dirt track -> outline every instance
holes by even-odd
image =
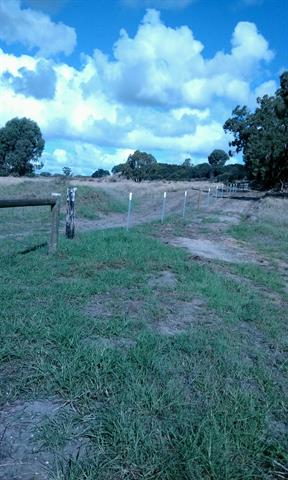
[[[165,209],[165,216],[174,215],[182,215],[183,209],[184,193],[187,189],[186,218],[193,220],[193,211],[197,213],[199,202],[200,206],[199,212],[212,213],[235,214],[235,218],[240,219],[240,215],[248,215],[251,209],[255,207],[254,201],[246,200],[234,200],[224,193],[224,198],[215,198],[215,186],[207,182],[174,182],[170,184],[163,182],[151,182],[140,184],[136,184],[132,182],[125,181],[114,184],[108,183],[100,183],[96,186],[113,196],[124,199],[128,198],[128,192],[133,191],[133,196],[131,220],[131,226],[148,223],[152,221],[160,220],[163,202],[163,192],[167,191],[167,197]],[[80,219],[77,220],[78,229],[81,231],[85,230],[113,228],[126,226],[127,220],[127,213],[119,214],[112,213],[108,215],[101,215],[99,219],[91,221]],[[238,194],[240,198],[243,197],[255,196],[255,192],[249,193]],[[211,192],[208,205],[208,195],[207,191],[210,186]],[[260,199],[262,194],[256,194]],[[199,193],[201,190],[201,196],[199,201]]]
[[[227,195],[222,198],[216,198],[214,188],[210,197],[208,206],[208,183],[199,185],[197,181],[196,184],[181,185],[181,183],[175,184],[168,191],[167,185],[160,185],[157,192],[153,184],[150,194],[147,194],[147,184],[137,185],[133,198],[136,207],[132,208],[131,227],[160,220],[163,200],[163,192],[167,190],[167,195],[165,213],[166,217],[173,215],[182,216],[185,187],[188,192],[186,205],[185,226],[185,232],[183,236],[179,236],[176,229],[170,225],[162,225],[156,235],[163,241],[177,247],[186,248],[193,256],[205,259],[232,262],[242,262],[265,263],[265,259],[261,258],[254,250],[245,247],[227,234],[227,229],[233,224],[238,224],[243,217],[253,216],[258,207],[258,202],[248,200],[249,196],[261,198],[262,194],[248,193],[236,194],[243,200],[231,198]],[[96,230],[119,227],[126,227],[127,221],[127,213],[123,214],[111,214],[103,216],[96,220],[90,221],[78,218],[77,225],[78,231]],[[131,184],[126,186],[126,193],[131,188]],[[204,224],[206,228],[206,233],[202,233]],[[201,187],[202,193],[199,201],[199,192]],[[213,220],[205,223],[207,217]]]
[[[128,193],[133,192],[132,209],[130,227],[160,220],[163,202],[163,192],[167,192],[165,215],[166,220],[172,214],[181,219],[183,212],[184,192],[187,191],[185,226],[181,221],[177,228],[170,226],[165,222],[156,229],[156,234],[162,240],[176,246],[188,249],[191,254],[201,258],[240,262],[244,261],[261,261],[254,252],[248,251],[238,242],[227,235],[227,229],[230,225],[239,223],[242,217],[254,215],[258,202],[252,201],[246,197],[261,198],[263,194],[252,192],[237,194],[238,199],[233,199],[224,192],[223,198],[216,197],[216,185],[209,182],[149,182],[137,183],[126,180],[116,182],[72,179],[69,183],[79,186],[87,186],[102,190],[115,200],[128,205]],[[127,226],[127,211],[123,213],[117,213],[99,214],[98,218],[93,220],[77,217],[77,202],[76,205],[76,233],[92,230],[100,230]],[[22,179],[12,178],[2,178],[0,182],[1,187],[15,183],[21,183]],[[53,180],[50,178],[43,181],[52,187]],[[65,220],[61,221],[61,230],[63,233],[65,226]],[[21,237],[29,234],[29,231],[21,233]],[[211,191],[208,203],[208,191],[209,187]],[[32,179],[33,184],[40,179]],[[66,209],[63,205],[63,214]]]

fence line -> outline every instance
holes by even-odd
[[[50,235],[48,243],[48,253],[51,254],[55,253],[57,251],[59,235],[60,208],[60,201],[61,195],[56,193],[52,193],[51,197],[39,199],[32,198],[4,199],[0,199],[0,208],[30,207],[39,206],[51,206],[51,228]]]

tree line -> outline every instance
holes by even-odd
[[[216,178],[218,180],[227,182],[244,178],[247,173],[245,167],[239,164],[229,165],[225,166],[225,162],[230,157],[222,150],[214,150],[208,158],[209,163],[202,163],[197,165],[193,165],[191,159],[187,158],[181,165],[162,163],[157,163],[156,159],[150,154],[138,150],[129,156],[125,163],[114,166],[112,169],[112,174],[122,174],[125,178],[134,180],[136,182],[140,182],[144,180],[169,180],[173,181]]]
[[[145,180],[190,180],[200,178],[207,179],[213,177],[221,181],[232,181],[246,177],[259,187],[268,188],[282,185],[288,182],[288,70],[280,76],[280,86],[273,96],[266,95],[257,99],[257,105],[253,113],[245,106],[238,106],[234,109],[230,118],[225,122],[223,127],[225,132],[232,134],[233,138],[229,144],[230,150],[228,154],[222,150],[216,149],[208,156],[208,162],[193,166],[191,159],[187,158],[181,165],[158,163],[151,154],[137,150],[129,156],[125,163],[116,165],[112,168],[112,174],[118,174],[138,182]],[[45,142],[40,129],[35,121],[25,118],[15,118],[8,121],[4,127],[0,128],[0,175],[33,175],[37,169],[41,169],[43,165],[40,159],[44,149]],[[227,160],[240,152],[243,154],[243,165],[237,164],[225,165]],[[100,168],[93,173],[91,177],[100,178],[109,175],[109,171]],[[64,167],[63,172],[64,176],[71,176],[72,172],[71,167]],[[42,175],[50,175],[48,171]]]

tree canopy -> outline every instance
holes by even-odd
[[[67,177],[71,176],[73,175],[72,170],[72,168],[67,166],[65,166],[62,168],[63,174]]]
[[[155,165],[157,162],[153,155],[137,150],[132,154],[130,154],[126,162],[125,167],[125,174],[127,178],[131,178],[137,182],[141,182],[147,174],[153,165]]]
[[[93,178],[103,178],[103,177],[111,175],[109,174],[111,173],[107,170],[100,168],[99,169],[95,171],[92,175]]]
[[[211,166],[224,166],[226,162],[229,158],[229,156],[224,150],[218,149],[214,149],[208,157],[208,161]]]
[[[37,123],[32,120],[25,118],[14,118],[7,122],[5,126],[0,129],[0,174],[3,175],[15,174],[21,176],[33,173],[35,169],[39,169],[43,167],[43,165],[39,160],[42,154],[45,144],[41,131]]]
[[[266,96],[257,99],[257,106],[254,112],[250,112],[246,106],[238,106],[233,110],[232,115],[224,124],[224,131],[232,133],[235,138],[228,144],[235,149],[230,152],[231,157],[235,153],[243,152],[243,157],[249,177],[257,184],[265,188],[275,186],[288,180],[288,72],[284,72],[280,78],[280,87],[273,96],[264,95]]]
[[[162,163],[157,163],[157,160],[147,168],[146,166],[140,167],[137,173],[137,182],[139,177],[142,180],[159,180],[176,181],[198,179],[209,179],[211,175],[211,167],[208,162],[196,165],[195,166],[185,161],[182,165]],[[235,165],[219,166],[216,170],[217,179],[224,181],[230,181],[243,179],[247,174],[245,168],[238,164]],[[127,167],[127,163],[114,166],[112,169],[112,174],[120,174],[127,178],[131,178],[131,172]]]

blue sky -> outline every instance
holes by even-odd
[[[214,148],[228,149],[229,138],[223,132],[222,125],[236,105],[247,105],[254,109],[257,96],[273,93],[278,86],[279,73],[288,68],[287,49],[287,28],[288,0],[0,0],[0,126],[14,116],[26,116],[37,121],[46,140],[44,159],[46,171],[60,172],[64,166],[70,166],[75,174],[91,174],[97,167],[111,169],[113,165],[124,162],[129,154],[137,148],[154,154],[158,161],[179,163],[189,156],[195,164],[205,161]]]

